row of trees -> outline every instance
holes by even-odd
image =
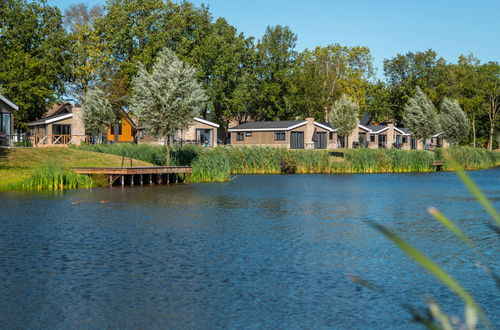
[[[134,79],[145,71],[151,72],[161,51],[168,48],[183,62],[193,68],[195,78],[205,92],[206,100],[199,105],[200,115],[216,121],[226,129],[231,119],[242,121],[249,117],[259,120],[280,120],[309,117],[322,121],[330,120],[333,104],[345,95],[358,105],[359,112],[370,111],[379,122],[390,120],[402,123],[405,106],[420,86],[438,109],[445,98],[456,99],[467,114],[473,130],[469,142],[493,145],[493,139],[500,115],[500,66],[497,62],[481,63],[473,55],[461,56],[456,63],[448,63],[431,50],[400,55],[384,61],[384,80],[376,80],[370,50],[366,47],[352,47],[334,44],[300,52],[296,51],[297,36],[286,26],[270,26],[258,41],[239,32],[223,18],[214,20],[208,8],[185,1],[178,3],[167,0],[107,0],[105,7],[90,8],[82,4],[72,6],[62,15],[58,8],[46,5],[45,0],[5,0],[0,3],[0,82],[6,95],[22,107],[16,125],[20,126],[43,115],[48,105],[64,96],[70,96],[78,102],[82,101],[87,92],[99,90],[115,112],[134,109]]]

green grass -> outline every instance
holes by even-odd
[[[13,189],[34,190],[58,190],[84,188],[91,188],[97,185],[91,177],[83,175],[80,175],[53,160],[42,166],[36,168],[33,174],[23,183],[12,187]]]
[[[228,180],[231,174],[277,174],[282,173],[282,163],[293,166],[296,173],[310,174],[331,173],[391,173],[414,172],[428,172],[435,171],[434,161],[444,161],[443,170],[451,170],[441,150],[432,151],[414,150],[379,149],[362,149],[334,150],[344,153],[344,158],[332,156],[331,151],[323,150],[290,150],[285,148],[267,147],[244,147],[222,146],[214,148],[207,148],[199,146],[181,146],[172,148],[171,155],[171,165],[193,166],[193,172],[189,181],[196,182],[219,181]],[[159,165],[165,165],[166,148],[161,146],[126,144],[117,145],[84,145],[81,149],[126,156],[150,162]],[[481,149],[462,147],[446,149],[466,170],[486,168],[500,164],[500,153]]]
[[[49,162],[54,161],[58,164],[66,168],[75,167],[94,167],[121,166],[121,157],[114,155],[67,148],[0,148],[0,190],[12,189],[12,187],[18,187],[24,183]],[[133,166],[151,166],[151,164],[144,161],[134,160]]]

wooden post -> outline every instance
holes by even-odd
[[[143,183],[143,174],[140,174],[140,184],[142,187]]]
[[[162,184],[163,180],[162,176],[160,173],[158,176],[158,184]]]
[[[170,182],[170,176],[167,172],[166,177],[166,184],[168,185]]]
[[[125,183],[124,176],[125,175],[121,175],[121,185],[123,188]]]
[[[153,179],[152,174],[149,174],[149,182],[151,186],[153,183]]]
[[[132,173],[131,178],[131,186],[135,185],[134,184],[134,176]]]
[[[174,174],[175,178],[175,182],[177,185],[178,181],[178,175],[179,177],[178,173],[176,173]]]
[[[109,176],[110,188],[113,184],[113,177],[114,176],[110,175]]]

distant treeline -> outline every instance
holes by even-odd
[[[0,4],[0,87],[5,95],[21,107],[16,117],[16,127],[25,127],[27,122],[40,118],[51,103],[69,95],[78,103],[87,90],[98,87],[104,90],[113,107],[127,110],[130,103],[131,81],[140,67],[151,68],[157,54],[164,48],[171,48],[180,59],[197,68],[197,77],[204,87],[209,101],[201,116],[210,118],[226,128],[231,120],[243,121],[248,118],[259,120],[281,120],[310,117],[321,121],[326,119],[333,103],[344,93],[358,102],[361,112],[369,111],[379,123],[389,120],[401,121],[404,106],[419,85],[437,107],[446,97],[457,99],[472,123],[471,137],[476,134],[479,144],[485,145],[489,136],[493,136],[500,117],[500,65],[496,62],[482,63],[471,54],[460,56],[456,63],[448,63],[432,49],[398,55],[384,61],[383,71],[385,79],[381,80],[375,78],[370,48],[362,46],[351,47],[334,43],[298,52],[296,48],[297,35],[287,26],[269,26],[259,39],[246,36],[222,18],[214,19],[207,6],[197,6],[187,1],[177,2],[161,0],[108,0],[105,6],[89,8],[86,4],[73,5],[63,13],[56,7],[48,6],[44,0],[3,0]]]

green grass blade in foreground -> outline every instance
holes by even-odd
[[[489,328],[492,328],[490,323],[486,315],[480,306],[475,301],[471,295],[457,282],[434,262],[418,250],[390,230],[381,225],[374,223],[370,223],[373,227],[389,239],[400,249],[422,267],[439,280],[462,299],[464,303],[474,309],[479,315],[482,320],[486,323]]]
[[[462,181],[490,215],[491,215],[496,222],[498,227],[500,228],[500,216],[492,205],[480,189],[464,171],[460,165],[457,162],[450,158],[447,160],[451,163],[457,174]]]
[[[476,247],[472,240],[458,227],[450,220],[446,217],[439,211],[435,208],[432,207],[428,209],[428,213],[430,214],[436,219],[440,222],[456,236],[464,242],[471,248],[475,250],[477,248]]]

